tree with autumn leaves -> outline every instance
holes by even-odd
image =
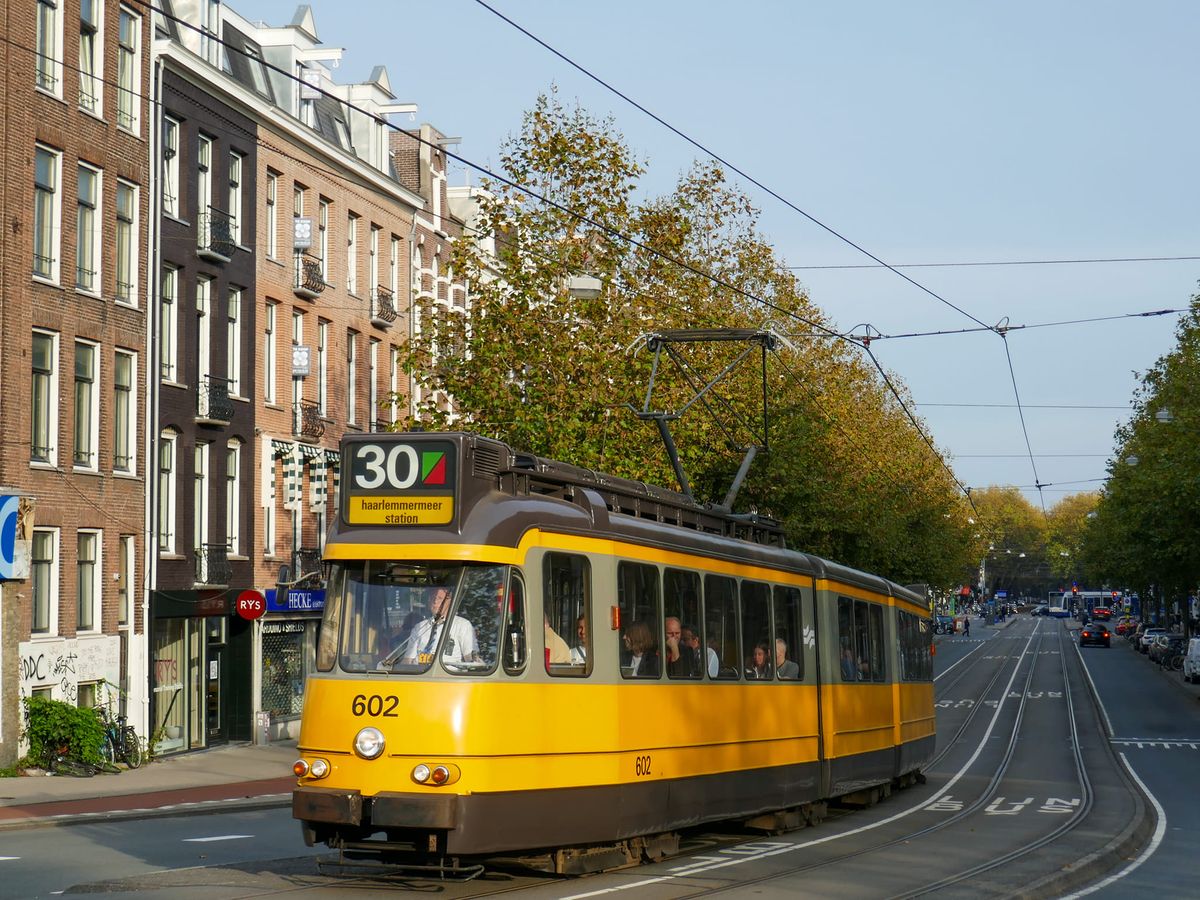
[[[452,268],[471,288],[466,315],[433,303],[413,309],[415,328],[403,363],[419,388],[415,423],[425,428],[461,428],[489,435],[534,453],[621,476],[679,488],[655,423],[638,411],[665,415],[695,498],[721,503],[748,446],[764,446],[764,380],[768,452],[757,455],[734,507],[781,520],[791,545],[904,582],[949,586],[978,555],[977,528],[954,480],[862,348],[839,337],[757,227],[758,212],[716,164],[696,163],[664,197],[639,196],[646,163],[636,158],[610,120],[599,120],[549,94],[541,96],[502,151],[502,177],[486,181],[472,227],[493,241],[463,240],[453,246]],[[679,345],[674,357],[656,362],[646,336],[685,329],[741,329],[773,335],[765,365],[740,342],[720,341]],[[597,297],[571,291],[573,276],[594,276],[602,286]],[[453,397],[452,412],[433,401],[440,395]]]

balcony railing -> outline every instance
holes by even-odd
[[[232,578],[232,568],[228,560],[229,546],[224,544],[206,544],[195,549],[195,580],[197,585],[212,586],[228,586]]]
[[[308,547],[302,547],[294,552],[293,578],[297,584],[307,582],[311,584],[319,584],[322,580],[323,571],[322,560],[322,554],[320,548]]]
[[[323,271],[322,260],[310,254],[299,252],[295,254],[295,272],[294,293],[301,298],[313,300],[324,290],[326,286]]]
[[[230,380],[213,376],[207,376],[201,380],[197,398],[197,408],[196,421],[201,424],[229,424],[232,420],[234,409],[229,392]]]
[[[293,405],[293,435],[314,440],[318,439],[324,434],[324,425],[322,421],[318,404],[314,401],[300,400]]]
[[[230,213],[210,207],[198,217],[197,235],[199,256],[213,261],[230,262],[235,247],[233,221]]]
[[[393,292],[388,288],[377,285],[371,297],[371,319],[372,325],[382,328],[389,328],[395,322],[397,315]]]

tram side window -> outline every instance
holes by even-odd
[[[619,612],[622,634],[619,660],[622,674],[625,678],[658,678],[661,672],[660,635],[661,610],[659,572],[655,566],[625,562],[620,562],[617,571]]]
[[[519,674],[525,667],[527,656],[527,639],[526,635],[523,582],[514,576],[507,592],[507,605],[504,632],[503,667],[509,675]],[[502,581],[498,589],[497,602],[504,606],[505,591]]]
[[[902,681],[909,681],[914,680],[915,664],[913,632],[914,618],[911,614],[904,612],[897,612],[897,628],[899,644],[900,676]]]
[[[775,638],[772,650],[774,654],[773,661],[777,678],[781,680],[799,680],[803,678],[803,661],[801,592],[797,588],[776,586],[774,590],[774,610]]]
[[[929,627],[928,620],[907,612],[901,612],[898,619],[900,626],[902,678],[905,681],[924,681],[932,679],[932,661],[930,653]]]
[[[868,604],[870,643],[870,661],[871,679],[876,682],[883,682],[886,678],[883,607],[878,604]]]
[[[882,609],[862,600],[840,597],[838,603],[840,673],[843,681],[862,681],[883,680],[882,646],[878,641],[873,648],[870,608],[878,608],[879,614],[875,633],[882,639]]]
[[[920,616],[917,621],[918,628],[917,633],[917,647],[919,666],[917,678],[924,681],[933,681],[932,632],[931,620]]]
[[[664,571],[664,644],[663,659],[669,678],[700,678],[703,672],[700,621],[700,578],[698,573],[669,568]]]
[[[706,669],[710,678],[724,680],[736,680],[740,669],[739,652],[740,644],[737,625],[737,603],[736,582],[731,578],[710,575],[705,577],[704,590],[705,612],[705,647]]]
[[[548,553],[543,564],[543,598],[545,641],[545,662],[547,671],[554,675],[580,676],[589,672],[591,624],[590,564],[587,558],[579,555],[560,553]]]
[[[505,568],[497,566],[468,566],[464,570],[459,593],[447,637],[441,643],[441,660],[443,667],[454,674],[478,675],[493,671],[499,660],[502,641],[502,630],[506,616],[502,600]],[[474,630],[475,650],[473,657],[452,646],[455,636],[454,619],[464,619]]]
[[[770,614],[770,589],[768,585],[744,580],[741,586],[741,599],[743,650],[743,665],[747,680],[772,680],[774,669]]]

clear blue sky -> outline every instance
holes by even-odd
[[[1200,5],[1186,0],[1129,2],[796,2],[753,0],[721,5],[685,0],[487,0],[501,13],[830,227],[890,264],[1200,256],[1196,162]],[[418,119],[463,139],[458,154],[494,168],[502,140],[519,129],[522,114],[551,84],[598,116],[612,114],[631,147],[648,159],[650,191],[665,191],[700,152],[545,50],[476,1],[316,0],[310,4],[322,42],[346,49],[336,80],[361,81],[375,65],[386,65],[398,100],[419,103]],[[1048,509],[1067,493],[1098,488],[1140,373],[1171,348],[1177,315],[1015,331],[1007,337],[1034,459]],[[1018,485],[1039,505],[1002,339],[984,333],[878,341],[871,350],[907,385],[937,444],[948,452],[962,483]],[[906,274],[983,322],[1028,325],[1186,307],[1200,277],[1200,262],[910,268]],[[811,297],[845,331],[864,321],[883,334],[964,329],[976,324],[885,269],[802,270]],[[742,185],[763,212],[762,227],[791,266],[870,265],[870,260],[751,185]],[[231,0],[247,19],[286,25],[298,4],[277,0]],[[463,170],[455,183],[479,178]]]

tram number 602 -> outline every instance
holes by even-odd
[[[650,755],[643,755],[635,757],[635,772],[637,776],[647,776],[651,774],[652,761]]]
[[[364,695],[359,694],[353,697],[351,711],[355,717],[369,716],[374,717],[396,717],[399,700],[397,696]]]

